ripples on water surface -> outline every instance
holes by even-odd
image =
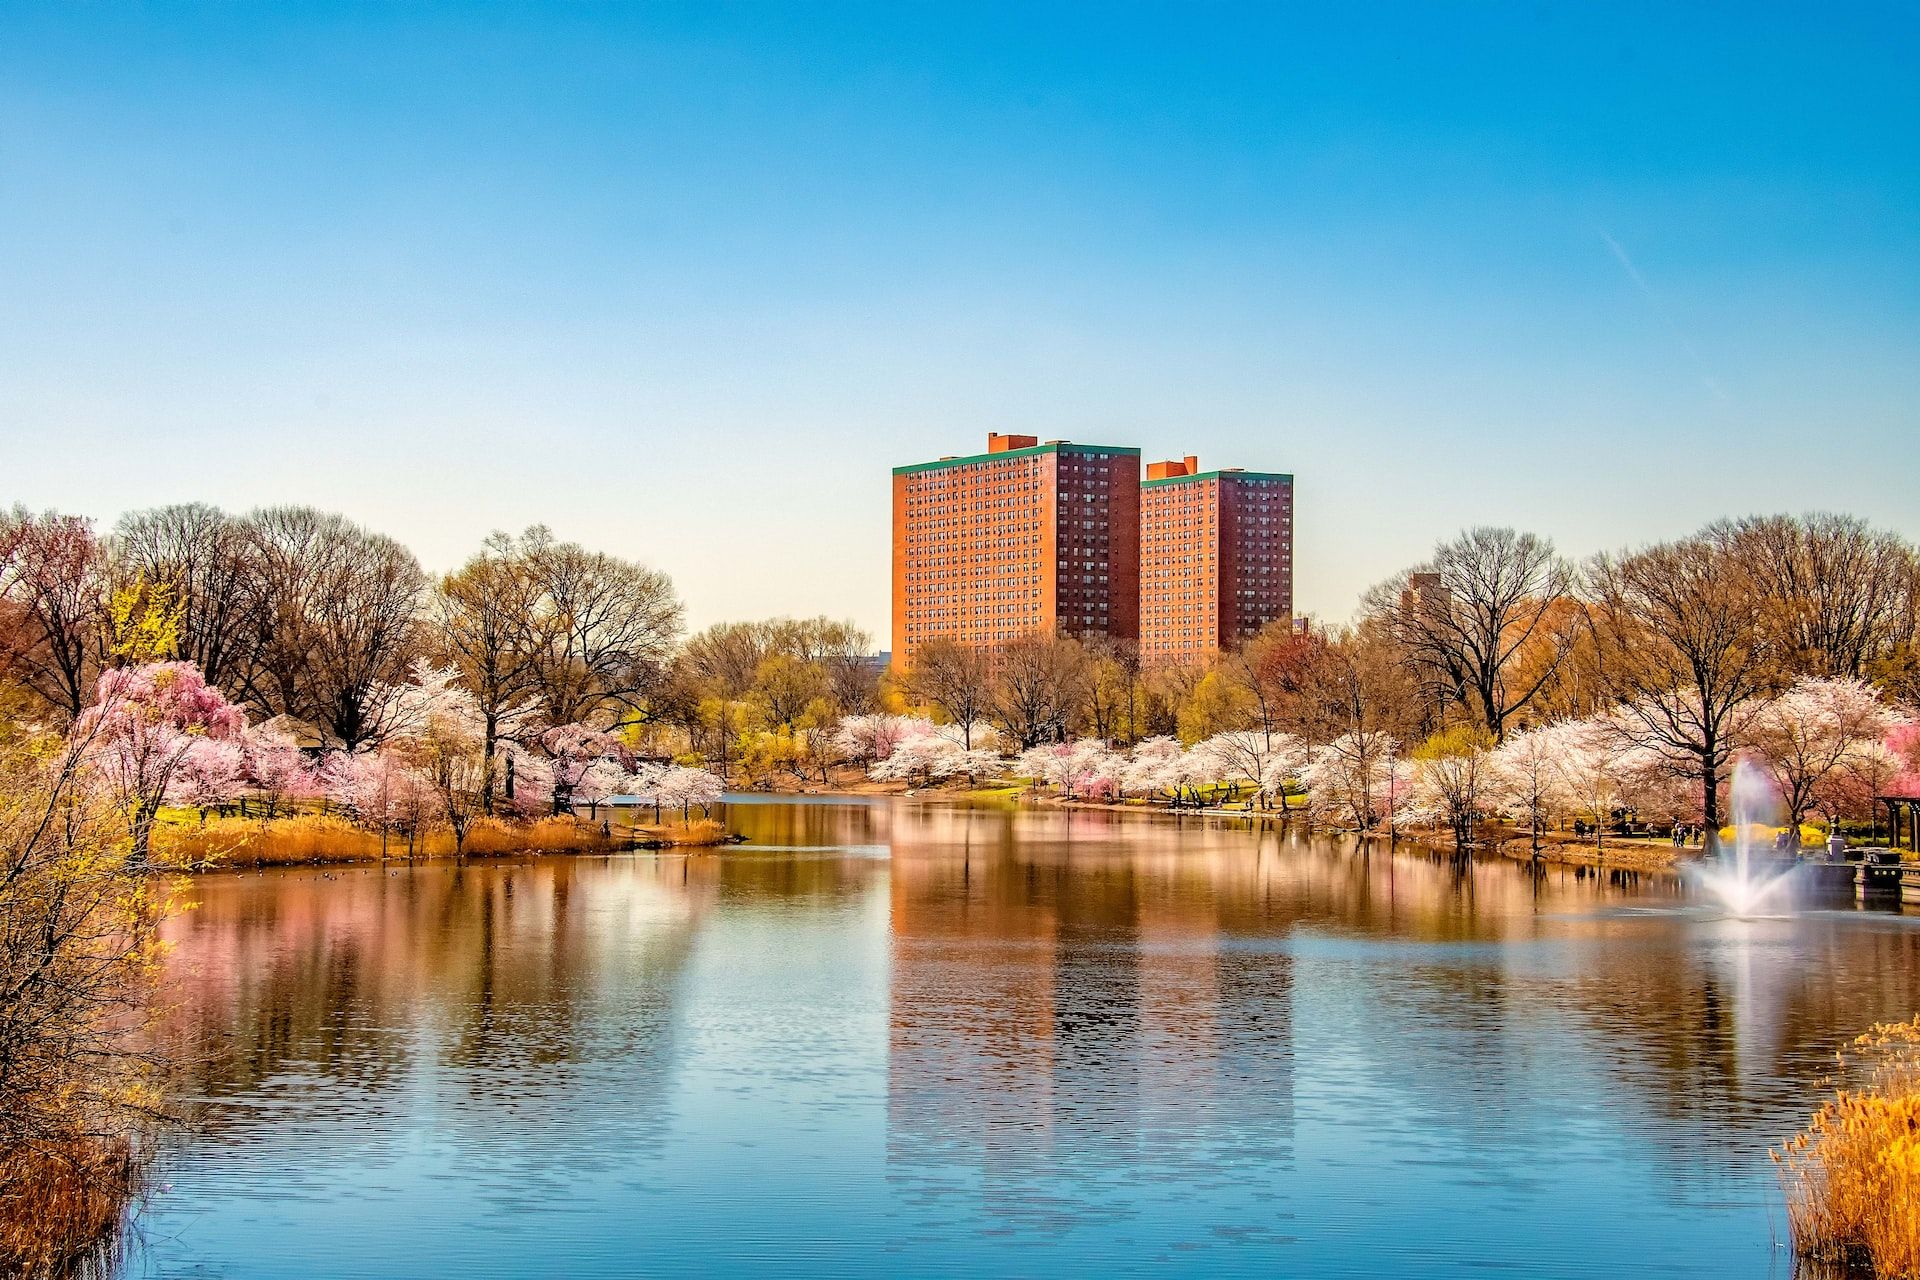
[[[173,927],[172,1019],[197,1052],[202,1126],[168,1155],[130,1274],[177,1277],[598,1277],[754,1271],[796,1275],[1209,1273],[1256,1275],[1788,1275],[1768,1146],[1798,1125],[1837,1046],[1870,1023],[1916,1009],[1916,920],[1839,911],[1745,924],[1672,908],[1672,887],[1484,861],[1464,876],[1442,862],[1206,821],[965,809],[884,800],[868,805],[736,804],[730,819],[761,846],[692,858],[651,856],[221,875],[198,881],[201,907]]]

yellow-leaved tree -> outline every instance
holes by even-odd
[[[0,1275],[44,1275],[113,1240],[138,1184],[152,1122],[160,1114],[160,1060],[144,1033],[151,987],[161,958],[159,924],[177,903],[178,881],[136,865],[124,818],[91,772],[86,741],[25,734],[0,743]]]

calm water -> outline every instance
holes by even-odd
[[[734,805],[731,819],[756,845],[719,855],[222,875],[199,881],[201,907],[176,925],[171,991],[180,1035],[197,1046],[203,1125],[167,1158],[131,1274],[185,1277],[598,1277],[700,1273],[1100,1275],[1158,1270],[1273,1276],[1789,1275],[1768,1145],[1796,1127],[1837,1045],[1870,1023],[1920,1008],[1920,920],[1840,911],[1743,924],[1675,908],[1670,884],[1616,883],[1490,861],[1461,876],[1443,863],[1211,822],[879,803]]]

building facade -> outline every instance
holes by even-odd
[[[1135,449],[1038,440],[1030,436],[992,434],[985,454],[893,468],[893,662],[910,669],[917,649],[935,637],[985,647],[1031,633],[1139,639],[1140,451]]]
[[[1140,652],[1143,663],[1154,665],[1198,663],[1246,641],[1274,622],[1291,619],[1293,607],[1293,476],[1231,469],[1202,472],[1194,455],[1181,460],[1150,463],[1141,487]]]

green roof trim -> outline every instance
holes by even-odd
[[[1269,473],[1238,470],[1215,470],[1188,475],[1164,477],[1142,481],[1142,487],[1154,487],[1226,477],[1240,479],[1285,481],[1291,483],[1294,479],[1293,473]]]
[[[1139,456],[1142,451],[1138,448],[1076,444],[1072,442],[1051,442],[1029,447],[933,461],[926,463],[892,467],[892,475],[910,474],[960,466],[1061,452],[1117,456]]]

